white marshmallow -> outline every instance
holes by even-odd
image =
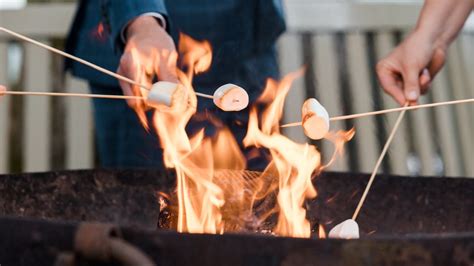
[[[246,91],[242,88],[236,85],[232,84],[227,84],[218,88],[214,93],[213,98],[214,104],[224,111],[240,111],[244,109],[248,106],[249,102],[249,97]]]
[[[357,222],[351,219],[348,219],[332,228],[329,233],[328,236],[329,238],[346,239],[358,239],[359,237],[359,228]]]
[[[329,120],[329,116],[326,110],[317,100],[313,98],[308,98],[304,103],[302,109],[302,124],[304,131],[305,135],[312,139],[316,140],[321,139],[328,133],[330,127]]]
[[[171,82],[164,81],[160,81],[153,84],[148,94],[146,102],[150,106],[154,108],[159,108],[164,106],[171,107],[173,96],[177,90],[179,85],[175,83]]]

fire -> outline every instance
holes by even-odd
[[[109,33],[109,29],[103,24],[105,23],[100,22],[90,33],[92,37],[98,41],[102,42],[106,42]]]
[[[271,161],[263,173],[246,171],[246,161],[231,131],[216,118],[211,116],[204,117],[220,129],[212,136],[206,136],[204,129],[192,136],[188,135],[185,128],[191,118],[196,119],[197,98],[192,85],[193,76],[208,69],[212,62],[212,50],[208,41],[199,42],[181,33],[179,49],[179,61],[185,70],[177,72],[180,85],[176,93],[186,97],[174,97],[170,108],[154,111],[153,123],[164,151],[164,162],[167,168],[173,168],[176,173],[177,184],[175,195],[177,203],[177,214],[176,229],[181,232],[221,234],[225,232],[241,230],[251,224],[250,228],[258,228],[263,222],[275,216],[277,221],[272,233],[283,236],[302,237],[310,237],[311,227],[306,217],[305,200],[317,197],[317,192],[312,182],[313,175],[322,168],[320,154],[315,146],[304,143],[296,143],[280,133],[280,122],[283,112],[284,102],[294,80],[303,74],[303,70],[291,73],[280,81],[268,80],[266,87],[257,104],[251,108],[247,135],[242,143],[248,148],[267,148],[271,155]],[[342,145],[351,138],[354,132],[341,132],[330,135],[331,140],[335,143],[337,152],[342,151]],[[256,212],[257,207],[265,206],[264,212]],[[143,95],[143,90],[135,90],[136,94]],[[319,228],[319,234],[324,233],[324,228]],[[165,57],[172,55],[164,52]],[[188,99],[183,102],[176,99]]]
[[[318,228],[318,235],[320,239],[324,239],[328,237],[327,236],[323,225],[320,224]]]
[[[212,58],[209,43],[205,42],[200,43],[185,35],[181,35],[180,48],[180,54],[184,54],[181,62],[189,69],[186,74],[178,70],[178,77],[180,82],[179,93],[184,93],[187,97],[176,97],[190,99],[186,102],[173,101],[170,110],[162,111],[155,111],[154,116],[154,125],[157,131],[164,153],[164,162],[167,167],[174,168],[176,172],[177,184],[176,192],[178,201],[178,213],[177,230],[181,232],[202,233],[224,233],[224,223],[220,209],[225,204],[224,192],[214,181],[216,169],[226,169],[241,170],[245,169],[245,160],[232,134],[228,129],[224,128],[211,137],[205,137],[204,130],[191,137],[186,133],[185,128],[192,116],[196,113],[197,99],[191,83],[194,73],[203,72],[210,67]]]
[[[283,113],[284,101],[294,79],[302,75],[303,71],[298,71],[287,76],[279,83],[271,80],[267,82],[267,86],[259,101],[262,103],[270,103],[265,109],[262,114],[262,122],[259,124],[257,109],[254,107],[251,111],[247,136],[244,140],[244,145],[249,146],[265,147],[269,149],[272,156],[272,160],[271,167],[275,167],[278,180],[278,192],[277,201],[279,208],[278,222],[274,231],[278,235],[298,237],[309,237],[311,232],[310,224],[306,217],[306,211],[303,206],[305,199],[316,197],[317,193],[311,181],[312,174],[320,164],[320,155],[314,146],[307,144],[299,144],[280,134],[279,126],[279,122]],[[269,171],[274,171],[268,167],[264,172]]]
[[[335,147],[334,153],[328,163],[320,168],[320,172],[332,164],[337,158],[338,156],[342,156],[344,152],[344,144],[352,139],[355,134],[355,128],[352,128],[351,130],[345,131],[340,130],[336,132],[329,132],[325,138],[329,141],[333,143]]]
[[[304,207],[305,200],[314,198],[318,195],[316,189],[313,185],[312,180],[314,173],[321,170],[321,156],[314,145],[296,143],[280,133],[280,120],[283,114],[284,102],[294,80],[303,75],[303,69],[285,76],[280,82],[268,80],[267,85],[262,95],[258,100],[258,104],[266,105],[259,120],[258,110],[256,106],[251,109],[247,135],[244,140],[244,145],[248,147],[252,146],[266,148],[270,150],[272,161],[261,176],[271,175],[278,180],[277,193],[277,204],[274,211],[278,211],[278,221],[276,226],[272,231],[278,235],[296,237],[310,237],[311,231],[310,223],[306,218],[306,211]],[[353,137],[355,130],[345,131],[329,134],[330,141],[334,143],[336,147],[333,157],[343,152],[343,144]],[[320,227],[320,233],[324,234],[324,229]],[[272,190],[266,190],[268,194]]]
[[[180,36],[179,48],[180,54],[182,58],[182,62],[183,66],[187,68],[187,77],[192,83],[192,78],[194,74],[202,73],[206,71],[210,68],[212,61],[212,51],[211,46],[209,42],[205,41],[200,42],[193,39],[189,36],[181,33]]]

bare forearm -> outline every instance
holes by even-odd
[[[448,46],[455,38],[462,28],[464,23],[474,7],[474,0],[426,0],[420,15],[415,31],[429,38],[432,42],[442,46]]]

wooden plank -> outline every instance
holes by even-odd
[[[445,175],[452,176],[460,176],[462,172],[460,161],[461,157],[459,149],[457,149],[456,140],[457,136],[456,132],[454,110],[452,106],[448,106],[444,107],[439,107],[432,110],[436,116],[438,141],[443,159],[445,171]],[[447,68],[445,68],[437,75],[432,85],[432,89],[431,93],[433,97],[433,102],[438,102],[452,99],[450,91],[451,89],[449,85]]]
[[[471,12],[471,14],[466,21],[464,25],[463,30],[466,33],[470,33],[470,34],[474,33],[474,12]]]
[[[472,34],[463,34],[460,36],[460,40],[462,47],[462,55],[464,67],[464,69],[469,70],[470,70],[474,69],[474,33]],[[469,89],[466,91],[468,99],[469,98],[474,98],[474,75],[468,73],[467,78],[467,85]],[[471,106],[473,111],[474,111],[474,107],[472,104]]]
[[[280,72],[282,76],[298,70],[303,67],[302,54],[303,56],[302,47],[302,41],[301,36],[294,34],[285,34],[280,39],[278,43]],[[292,88],[289,92],[285,101],[284,115],[283,119],[284,123],[290,122],[301,121],[301,107],[306,97],[304,87],[305,89],[303,77],[298,79],[293,83]],[[303,143],[307,141],[307,137],[305,136],[301,127],[295,127],[291,128],[286,128],[283,132],[284,134],[293,140]]]
[[[289,31],[341,31],[339,30],[347,31],[351,30],[360,31],[402,29],[409,29],[414,27],[418,18],[422,3],[417,1],[389,2],[370,3],[361,1],[326,1],[304,0],[284,0]],[[465,31],[474,31],[474,17],[472,14],[464,28]]]
[[[371,71],[368,61],[368,56],[366,48],[367,44],[363,34],[353,33],[347,35],[346,47],[348,59],[349,75],[352,93],[352,113],[359,113],[372,111],[372,95],[369,70]],[[355,120],[356,133],[354,141],[358,144],[358,154],[359,170],[363,172],[372,172],[379,153],[380,152],[377,144],[375,119],[372,116],[367,118]]]
[[[8,139],[9,121],[9,97],[1,97],[0,100],[0,174],[8,172],[8,159],[9,143]],[[0,42],[0,85],[7,85],[7,73],[8,59],[7,54],[8,44],[4,42]]]
[[[1,10],[0,21],[0,26],[34,37],[42,36],[57,37],[64,37],[67,33],[72,22],[76,8],[76,4],[68,3],[58,3],[48,4],[43,3],[39,4],[28,4],[25,8],[17,10]],[[2,32],[0,32],[0,38],[7,36]]]
[[[24,119],[25,123],[24,128],[24,149],[23,151],[24,171],[30,172],[37,171],[46,171],[50,169],[50,132],[51,128],[50,121],[50,98],[46,97],[26,97],[24,101],[25,105]],[[51,58],[51,54],[47,51],[38,47],[30,45],[25,45],[25,63],[24,67],[25,71],[24,76],[25,91],[50,91],[51,82],[50,78]],[[47,43],[46,39],[41,41]]]
[[[437,142],[434,137],[432,130],[432,125],[430,119],[430,114],[433,110],[423,109],[407,113],[411,118],[412,123],[411,130],[411,135],[415,141],[414,141],[416,152],[420,157],[422,169],[421,174],[424,175],[431,175],[440,174],[435,172],[435,161],[437,154],[436,150]],[[425,95],[419,98],[419,104],[425,104],[429,102]]]
[[[461,34],[460,38],[459,40],[462,48],[463,68],[466,75],[465,79],[466,85],[465,83],[466,88],[465,92],[466,98],[474,98],[474,76],[471,71],[474,67],[474,33],[468,34]],[[470,115],[471,118],[469,123],[471,132],[471,136],[474,135],[474,123],[472,117],[474,113],[474,104],[470,104],[465,107]],[[471,157],[467,157],[467,159],[471,158],[471,160],[467,165],[467,175],[474,178],[474,173],[472,161],[473,156],[471,154]],[[468,144],[469,145],[470,142],[471,152],[474,152],[474,143],[471,139]]]
[[[338,69],[336,55],[334,36],[330,34],[321,34],[313,37],[314,50],[315,58],[313,58],[313,63],[315,71],[316,82],[316,86],[321,104],[326,108],[331,117],[341,115],[343,110],[341,102],[340,85],[338,78]],[[335,163],[328,168],[328,170],[339,171],[347,171],[348,167],[347,158],[347,153],[342,158],[338,158]],[[329,141],[322,141],[322,152],[326,159],[332,154],[334,147]],[[344,122],[331,123],[331,131],[346,130]]]
[[[317,31],[358,30],[363,31],[389,29],[405,29],[412,28],[416,23],[422,3],[406,1],[398,3],[365,3],[361,1],[325,1],[303,0],[284,0],[285,11],[287,19],[288,28],[290,32],[307,31]],[[26,8],[18,10],[1,10],[0,25],[32,36],[53,36],[60,37],[66,34],[76,9],[76,4],[70,3],[29,3]],[[474,32],[474,16],[471,15],[464,27],[464,31]],[[0,39],[4,35],[0,32]]]
[[[334,31],[338,30],[359,29],[364,31],[373,29],[390,28],[396,27],[399,28],[408,28],[414,26],[421,6],[420,3],[389,4],[351,3],[337,1],[325,2],[319,2],[311,0],[286,0],[285,3],[287,10],[288,23],[290,30],[297,29],[302,29],[306,30],[318,28],[318,30],[327,30]]]
[[[93,167],[93,154],[94,150],[93,133],[93,125],[91,101],[87,99],[82,99],[66,98],[66,128],[67,154],[66,165],[68,169],[85,169]],[[67,75],[66,84],[68,92],[75,93],[89,93],[88,87],[86,82],[73,78],[69,75]]]
[[[474,136],[474,119],[472,118],[474,112],[469,112],[472,106],[468,104],[454,106],[455,119],[452,120],[452,124],[457,134],[456,149],[461,152],[462,164],[464,168],[462,174],[464,176],[474,176],[474,165],[472,161],[474,157],[474,143],[472,140],[472,136]],[[452,88],[452,99],[468,99],[474,88],[469,87],[468,76],[470,76],[472,69],[466,68],[464,66],[463,48],[460,40],[452,44],[448,54],[449,55],[446,67],[449,69],[450,81]],[[474,63],[474,56],[467,59]],[[466,49],[474,50],[474,47],[466,47]]]
[[[421,175],[428,175],[443,174],[441,173],[436,173],[435,169],[436,163],[437,154],[436,149],[438,143],[435,139],[432,129],[433,127],[430,113],[434,110],[422,109],[412,112],[408,112],[408,116],[411,122],[410,131],[410,135],[414,140],[415,152],[419,157],[421,161]],[[427,96],[421,96],[418,103],[423,104],[428,103]],[[408,32],[405,32],[403,38],[407,38]]]
[[[394,135],[393,143],[388,151],[389,155],[389,162],[392,169],[392,174],[404,175],[409,174],[407,166],[407,161],[409,157],[410,145],[408,141],[409,135],[408,124],[406,118],[400,124],[397,134]],[[390,53],[394,47],[393,37],[391,33],[387,32],[381,32],[375,36],[376,48],[378,60],[384,57]],[[380,88],[380,92],[382,95],[384,109],[394,108],[399,106],[389,95],[383,92],[382,88]],[[397,118],[398,114],[390,114],[386,116],[387,123],[385,124],[386,132],[390,132]]]
[[[474,69],[474,34],[463,34],[460,36],[460,40],[462,47],[463,68],[466,72],[466,84],[467,90],[465,91],[466,95],[466,98],[474,98],[474,76],[470,70]],[[469,104],[467,108],[470,114],[474,114],[474,104]],[[471,123],[472,127],[474,127],[474,123]]]

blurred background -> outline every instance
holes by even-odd
[[[279,41],[278,46],[281,73],[285,74],[306,65],[305,77],[296,82],[287,99],[284,122],[299,121],[301,117],[300,108],[306,98],[315,97],[328,109],[330,116],[357,113],[396,107],[396,103],[381,90],[376,80],[374,69],[376,62],[390,51],[415,25],[422,1],[344,0],[285,0],[288,31]],[[0,173],[27,172],[91,168],[96,165],[96,161],[91,106],[88,100],[80,99],[33,97],[3,97],[0,101]],[[474,104],[466,104],[409,112],[401,125],[382,167],[381,171],[385,173],[418,176],[474,176]],[[0,82],[12,90],[66,92],[87,92],[87,84],[62,73],[63,58],[0,33]],[[64,39],[75,11],[75,1],[19,0],[0,0],[0,25],[29,36],[63,50]],[[436,102],[474,97],[474,19],[472,15],[457,41],[451,46],[445,69],[438,75],[430,93],[422,98],[421,103]],[[388,134],[396,119],[397,113],[338,122],[331,125],[334,130],[356,128],[355,138],[347,144],[345,153],[329,170],[340,171],[371,172]],[[325,140],[314,142],[322,151],[323,160],[327,161],[333,151],[332,144]],[[300,128],[292,128],[284,131],[290,138],[302,142],[309,142]]]

